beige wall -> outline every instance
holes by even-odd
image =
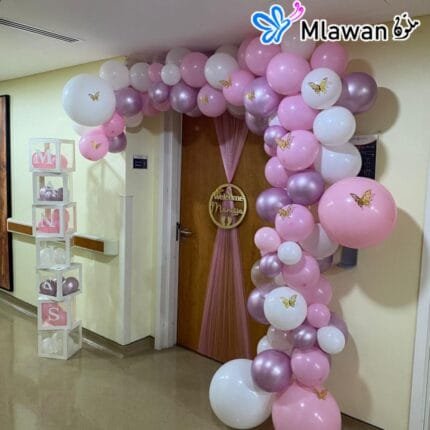
[[[357,268],[330,275],[336,290],[335,308],[340,309],[348,322],[352,337],[345,352],[334,358],[330,385],[340,402],[343,411],[388,430],[406,430],[408,421],[417,299],[419,283],[425,196],[430,148],[429,108],[430,88],[428,84],[430,65],[429,45],[430,35],[430,17],[425,17],[420,28],[407,43],[365,43],[347,44],[352,59],[350,71],[367,71],[374,75],[380,88],[380,94],[376,107],[368,113],[359,116],[359,133],[381,132],[377,163],[377,178],[392,191],[399,208],[399,217],[397,227],[391,238],[380,246],[359,252],[359,263]]]

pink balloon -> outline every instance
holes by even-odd
[[[281,51],[281,48],[277,45],[263,45],[260,41],[260,37],[255,37],[248,45],[246,49],[245,58],[246,64],[251,72],[258,76],[264,76],[266,72],[267,67],[271,59]]]
[[[307,319],[310,325],[316,328],[321,328],[329,325],[331,314],[329,309],[326,305],[322,304],[311,304],[308,308],[308,312]]]
[[[330,372],[330,362],[328,356],[318,348],[312,348],[305,351],[295,349],[291,358],[291,365],[293,373],[299,383],[309,387],[319,386],[327,380]]]
[[[270,253],[276,252],[281,243],[281,239],[275,229],[268,227],[263,227],[256,231],[254,238],[254,242],[256,246],[261,252],[264,255]]]
[[[294,265],[284,266],[282,271],[283,277],[286,283],[301,293],[302,290],[310,289],[317,284],[320,276],[319,266],[315,258],[305,253],[303,253],[301,260]]]
[[[311,234],[314,226],[314,219],[310,211],[306,207],[296,204],[292,204],[286,206],[279,210],[275,220],[275,224],[276,230],[280,236],[285,241],[290,241],[301,242]],[[295,265],[288,267],[294,267]]]
[[[288,180],[288,173],[287,171],[280,162],[280,161],[277,157],[273,157],[266,163],[265,170],[265,177],[269,184],[273,187],[286,188]]]
[[[146,116],[151,117],[155,116],[160,113],[159,112],[154,106],[152,101],[147,93],[141,93],[142,105],[142,111],[145,117]]]
[[[98,130],[94,130],[86,134],[80,139],[79,144],[79,150],[82,156],[87,159],[91,161],[97,161],[105,157],[108,152],[109,147],[109,143],[108,138],[104,135],[102,131]]]
[[[340,43],[336,42],[324,42],[316,48],[311,58],[311,65],[313,69],[320,68],[328,68],[332,70],[341,76],[345,74],[348,62],[348,52]]]
[[[158,63],[154,63],[150,65],[148,69],[148,75],[151,81],[154,83],[162,82],[161,75],[161,71],[163,67],[163,64]]]
[[[191,52],[184,57],[180,66],[182,79],[190,86],[196,88],[201,88],[207,83],[204,72],[206,61],[207,63],[208,57],[200,52]]]
[[[102,126],[104,134],[108,137],[116,137],[123,133],[125,126],[125,121],[123,117],[116,112],[115,112],[110,120],[108,121]]]
[[[309,294],[309,298],[305,297],[308,304],[320,303],[326,305],[327,305],[331,302],[333,294],[331,283],[329,282],[327,278],[321,275],[316,285],[312,289]]]
[[[282,165],[287,169],[291,171],[300,171],[309,168],[314,162],[320,150],[320,144],[312,132],[301,130],[295,130],[283,137],[280,145],[278,142],[277,156]]]
[[[276,157],[277,150],[276,147],[272,147],[266,144],[264,144],[264,150],[268,156],[269,155],[271,157]]]
[[[301,95],[297,95],[284,98],[281,102],[278,109],[278,117],[281,124],[284,128],[290,131],[297,130],[311,130],[315,119],[319,111],[311,108],[305,103]]]
[[[387,239],[394,229],[397,218],[397,209],[395,201],[389,191],[376,181],[366,178],[355,177],[341,180],[326,190],[319,203],[318,211],[321,224],[331,239],[346,247],[358,249],[376,245]]]
[[[199,108],[201,112],[205,115],[209,117],[216,117],[220,116],[225,112],[227,108],[227,104],[222,92],[215,89],[208,84],[207,84],[199,91],[197,99]]]
[[[255,78],[253,74],[248,71],[244,70],[236,70],[231,73],[229,85],[223,87],[223,94],[227,102],[235,106],[243,106],[244,102],[244,96],[246,88],[251,84]]]
[[[295,95],[300,93],[302,84],[305,77],[311,70],[309,63],[302,57],[295,54],[283,52],[278,54],[272,58],[267,67],[266,76],[269,84],[273,90],[283,95]]]
[[[242,70],[250,71],[247,65],[245,60],[246,54],[246,50],[251,41],[254,39],[254,36],[250,36],[243,41],[239,47],[237,55],[237,60],[239,65]]]
[[[168,100],[164,101],[166,102],[159,103],[155,103],[153,102],[152,104],[155,109],[160,112],[166,112],[170,110],[171,108],[170,101]]]
[[[272,413],[272,417],[275,430],[341,430],[341,416],[339,408],[335,400],[331,394],[320,387],[316,388],[309,388],[301,386],[294,382],[273,404]]]

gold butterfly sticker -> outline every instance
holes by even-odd
[[[255,93],[254,91],[250,91],[250,92],[246,94],[247,99],[250,101],[254,101],[256,97],[255,98]]]
[[[206,96],[201,96],[200,98],[200,102],[203,104],[207,104],[209,103],[209,99],[208,95],[204,95]]]
[[[360,197],[357,195],[353,193],[350,194],[351,196],[360,208],[369,207],[371,204],[375,195],[374,195],[370,189],[366,191],[365,191],[362,197]]]
[[[102,144],[95,142],[97,141],[93,141],[92,140],[91,145],[94,150],[97,150],[101,145]]]
[[[100,91],[98,91],[93,94],[92,93],[88,93],[88,95],[92,101],[99,101],[100,93]]]
[[[313,89],[316,94],[322,94],[320,93],[326,94],[328,85],[328,78],[326,77],[318,84],[313,82],[309,82],[308,85]]]
[[[297,299],[298,295],[294,295],[289,298],[281,297],[282,304],[284,305],[286,309],[293,308],[296,306]]]
[[[230,88],[232,86],[232,82],[230,77],[228,80],[220,80],[219,83],[225,88]]]
[[[319,400],[326,400],[327,397],[329,393],[328,390],[325,389],[320,391],[316,389],[314,389],[314,391],[317,396]]]
[[[292,214],[294,209],[293,206],[288,206],[286,209],[282,208],[278,211],[278,213],[282,218],[291,217]]]
[[[277,138],[276,141],[277,146],[282,150],[289,149],[293,141],[293,137],[291,133],[288,133],[285,138]]]

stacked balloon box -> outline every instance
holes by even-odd
[[[71,174],[75,169],[74,141],[58,139],[30,139],[29,154],[30,170],[33,176],[33,234],[36,239],[36,265],[37,274],[36,287],[39,295],[38,304],[38,351],[40,357],[63,359],[68,359],[82,348],[82,330],[81,323],[76,316],[76,296],[82,293],[82,265],[71,261],[71,242],[76,229],[76,203],[72,202]]]

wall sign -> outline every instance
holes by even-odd
[[[231,184],[223,184],[216,189],[211,195],[209,201],[209,213],[211,218],[215,225],[222,229],[232,229],[238,227],[245,218],[247,210],[247,200],[245,194],[238,186]]]
[[[134,155],[133,158],[133,169],[147,169],[148,167],[148,159],[146,156],[138,155]]]

